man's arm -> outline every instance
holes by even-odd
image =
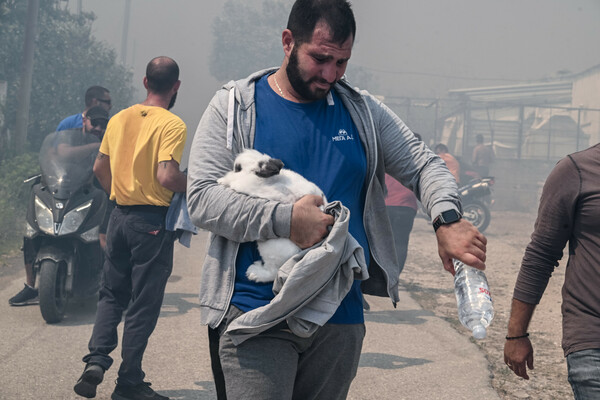
[[[525,379],[529,379],[527,372],[527,368],[532,369],[534,368],[533,348],[530,339],[526,337],[516,339],[506,340],[504,348],[504,361],[515,374]],[[511,313],[508,325],[507,337],[519,337],[526,335],[536,304],[529,304],[513,298]]]
[[[193,139],[189,157],[187,197],[189,215],[193,223],[197,226],[233,241],[242,242],[271,239],[279,237],[290,237],[293,205],[246,195],[235,191],[223,185],[218,184],[217,180],[222,177],[233,168],[234,158],[244,146],[241,133],[236,130],[231,138],[231,148],[227,148],[227,117],[229,90],[220,90],[213,99],[201,119]]]
[[[78,146],[62,143],[57,145],[57,153],[59,157],[75,162],[83,160],[93,155],[94,152],[99,151],[100,143],[93,142],[84,145]]]
[[[434,218],[443,212],[451,209],[460,210],[460,205],[457,183],[443,160],[429,149],[424,142],[417,140],[402,120],[395,115],[389,108],[370,96],[365,97],[372,112],[378,137],[381,142],[386,172],[405,186],[412,190],[427,210],[429,215]],[[453,224],[440,227],[436,233],[438,242],[438,251],[445,269],[454,274],[452,258],[456,258],[479,269],[485,269],[485,256],[487,239],[471,224],[463,219]]]
[[[99,152],[97,156],[93,167],[93,171],[101,185],[104,190],[110,195],[111,191],[111,186],[112,176],[110,168],[110,159],[108,155]]]
[[[186,186],[187,178],[184,173],[180,171],[179,167],[179,163],[172,159],[168,161],[163,161],[159,162],[156,174],[157,179],[160,184],[164,187],[174,192],[186,192]]]
[[[517,279],[513,296],[511,314],[508,325],[507,337],[518,337],[526,334],[536,306],[543,294],[553,271],[562,257],[562,253],[566,243],[572,235],[573,224],[579,211],[578,198],[580,178],[578,170],[570,159],[566,158],[560,161],[555,167],[546,180],[541,196],[537,219],[531,241],[526,249]],[[530,339],[526,337],[506,341],[504,348],[504,361],[517,376],[528,379],[527,368],[533,369],[533,349]]]

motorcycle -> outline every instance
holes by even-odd
[[[494,202],[491,197],[492,191],[492,187],[495,182],[494,177],[474,177],[465,185],[461,186],[458,190],[462,204],[463,218],[472,223],[481,232],[485,232],[491,221],[491,216],[490,209]],[[416,216],[425,219],[429,221],[430,219],[423,205],[420,202]]]
[[[97,295],[104,256],[99,243],[99,228],[103,222],[108,200],[106,194],[94,185],[93,165],[101,142],[95,135],[84,133],[78,129],[56,132],[48,135],[43,142],[39,156],[41,174],[25,181],[32,185],[26,220],[25,240],[30,240],[36,252],[33,269],[36,276],[39,295],[39,305],[42,316],[47,323],[57,323],[63,319],[68,300],[73,297],[85,298]]]
[[[484,178],[474,179],[470,181],[465,185],[459,188],[459,193],[462,203],[463,218],[472,223],[480,232],[484,232],[489,225],[491,220],[490,206],[494,203],[491,198],[492,188],[495,182],[493,177],[482,177]]]

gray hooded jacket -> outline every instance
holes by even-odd
[[[231,170],[236,155],[244,149],[253,147],[256,121],[254,92],[255,84],[261,77],[277,70],[273,68],[258,72],[243,80],[230,82],[216,93],[202,117],[194,137],[189,160],[187,196],[189,214],[195,225],[211,232],[204,264],[200,290],[201,321],[215,329],[223,319],[232,298],[235,278],[235,261],[240,243],[290,236],[292,205],[244,195],[218,184],[217,180]],[[359,132],[367,156],[366,195],[363,220],[370,249],[369,279],[362,283],[362,291],[367,294],[390,297],[394,305],[398,300],[398,281],[399,271],[390,224],[385,207],[385,176],[386,172],[414,192],[431,215],[436,216],[449,209],[461,210],[456,182],[443,161],[422,142],[418,140],[400,118],[376,98],[366,92],[351,88],[343,79],[333,89],[342,100]]]

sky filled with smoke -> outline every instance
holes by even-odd
[[[350,62],[365,68],[377,81],[371,91],[389,96],[444,97],[449,89],[510,84],[555,78],[561,73],[582,71],[600,63],[600,2],[596,0],[428,0],[353,0],[352,4],[357,22],[357,37]],[[140,91],[137,100],[143,100],[142,81],[146,63],[156,55],[172,56],[180,64],[182,85],[174,111],[185,120],[191,137],[206,106],[221,83],[210,75],[208,63],[213,42],[212,27],[213,19],[222,13],[225,0],[202,1],[188,0],[132,0],[125,63],[133,69],[135,82],[139,82]],[[93,11],[97,16],[93,29],[94,37],[117,49],[120,59],[125,9],[125,0],[82,0],[83,11]],[[77,8],[77,0],[70,0],[69,5],[74,12]],[[287,21],[280,21],[282,29]]]

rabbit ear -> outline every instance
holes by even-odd
[[[271,158],[267,161],[262,161],[258,163],[258,168],[255,172],[256,175],[263,178],[267,178],[278,174],[284,165],[282,161],[278,159]]]

